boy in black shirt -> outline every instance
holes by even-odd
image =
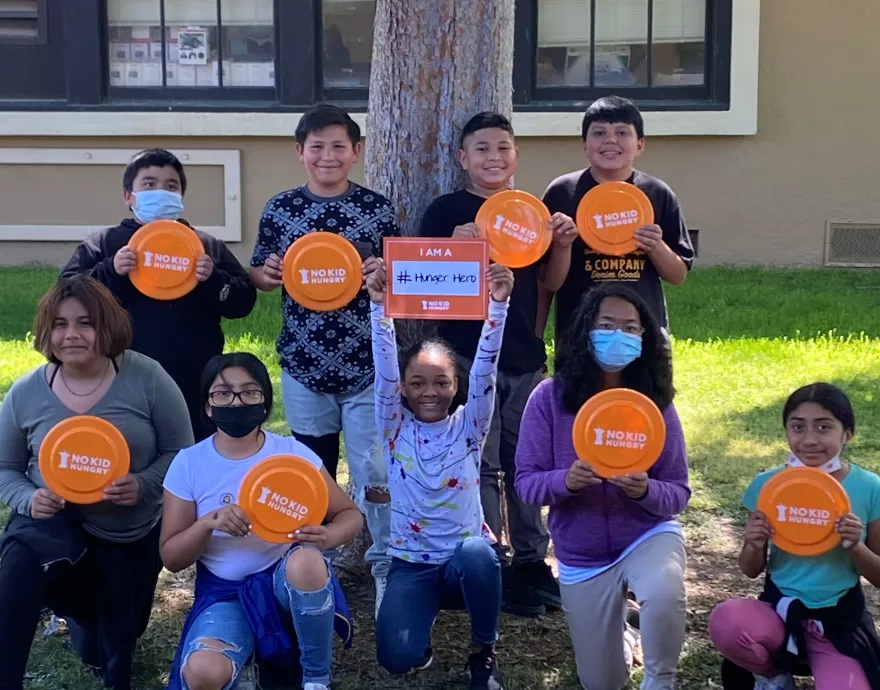
[[[563,175],[552,182],[545,193],[544,200],[551,212],[560,211],[575,217],[578,205],[586,192],[601,183],[609,181],[627,181],[638,187],[648,196],[654,209],[655,223],[638,228],[634,238],[640,249],[624,256],[610,256],[594,251],[579,237],[575,239],[571,251],[571,265],[563,284],[556,294],[556,339],[563,337],[573,312],[590,287],[607,282],[623,282],[642,297],[664,328],[668,329],[667,309],[661,280],[676,285],[683,283],[693,262],[694,251],[677,198],[664,182],[634,169],[634,160],[643,152],[645,144],[643,119],[637,107],[628,99],[612,96],[599,99],[588,108],[583,119],[582,136],[590,168]]]
[[[551,248],[538,263],[514,270],[515,278],[499,361],[494,418],[483,450],[481,472],[481,496],[486,522],[496,535],[501,535],[502,519],[500,473],[504,472],[504,486],[513,558],[509,564],[507,554],[501,553],[504,590],[502,610],[515,615],[534,616],[544,613],[547,607],[561,608],[559,586],[545,562],[549,538],[542,522],[540,508],[523,503],[519,498],[514,485],[515,455],[521,417],[529,395],[542,378],[545,359],[544,341],[536,334],[539,281],[553,291],[560,286],[568,266],[569,247],[577,231],[570,217],[557,212],[549,224],[555,236]],[[498,113],[480,113],[469,120],[462,132],[459,160],[469,179],[467,188],[438,198],[426,209],[419,234],[424,237],[477,237],[481,234],[474,222],[479,208],[488,197],[507,189],[519,162],[511,123]],[[438,335],[450,342],[468,371],[476,352],[482,326],[479,321],[440,321]]]
[[[196,263],[197,287],[187,295],[174,300],[157,300],[140,293],[131,282],[129,275],[136,265],[138,258],[128,242],[141,225],[157,220],[175,220],[190,225],[180,217],[187,184],[184,168],[175,155],[163,149],[149,149],[136,154],[127,165],[123,177],[124,199],[134,215],[119,225],[95,234],[79,245],[62,272],[62,278],[84,272],[110,288],[131,315],[133,334],[132,349],[158,361],[182,391],[187,404],[196,443],[214,433],[213,427],[205,422],[199,388],[200,377],[205,364],[213,357],[223,353],[225,341],[220,318],[234,319],[248,317],[256,302],[256,292],[246,272],[223,241],[196,230],[206,252]]]

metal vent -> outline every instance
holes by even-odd
[[[880,267],[880,222],[875,223],[841,222],[829,221],[827,225],[825,249],[825,266],[854,267]]]
[[[36,0],[0,0],[0,41],[23,41],[27,42],[38,38],[40,34],[40,2]]]

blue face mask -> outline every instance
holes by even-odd
[[[608,372],[616,372],[622,370],[641,355],[642,347],[642,338],[638,335],[626,333],[621,330],[605,330],[595,329],[590,332],[591,341],[597,363],[602,370]]]
[[[183,199],[180,193],[160,189],[156,190],[145,190],[133,194],[134,200],[132,210],[137,220],[144,224],[158,220],[177,220],[183,211]]]

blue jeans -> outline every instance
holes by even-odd
[[[314,548],[309,546],[295,546],[276,566],[273,577],[276,599],[280,609],[292,618],[300,650],[300,661],[303,671],[303,684],[311,682],[329,685],[331,676],[335,607],[331,579],[318,591],[306,592],[295,589],[287,581],[285,570],[287,560],[293,552],[300,548]],[[255,641],[240,601],[227,601],[212,605],[198,616],[188,633],[184,646],[182,670],[189,656],[195,651],[204,650],[220,651],[205,640],[218,639],[230,647],[220,652],[232,662],[234,670],[233,679],[224,690],[233,687],[242,669],[254,654]],[[187,688],[186,682],[182,680],[183,687]]]
[[[432,627],[440,610],[468,610],[471,620],[472,642],[480,644],[494,644],[497,638],[501,599],[501,580],[499,559],[494,549],[481,538],[468,538],[458,545],[451,559],[442,564],[429,564],[393,559],[388,574],[387,587],[378,616],[376,636],[378,662],[391,673],[405,673],[425,662],[425,651],[430,645]]]
[[[346,458],[351,478],[357,490],[359,508],[364,512],[373,543],[365,555],[365,560],[371,564],[373,576],[385,576],[391,561],[387,553],[390,540],[390,508],[388,503],[376,503],[365,499],[364,492],[369,489],[388,491],[387,467],[379,439],[375,415],[373,386],[360,393],[344,395],[323,394],[311,391],[285,372],[281,372],[282,393],[288,425],[293,432],[307,436],[319,437],[342,432],[344,436]]]

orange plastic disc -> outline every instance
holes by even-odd
[[[113,481],[128,475],[130,467],[130,454],[128,445],[121,432],[109,422],[99,417],[83,415],[68,418],[55,425],[45,436],[39,450],[38,466],[42,477],[50,491],[71,503],[90,504],[102,501],[104,489]]]
[[[666,437],[665,421],[661,412],[651,399],[637,391],[621,388],[604,390],[590,398],[581,408],[575,418],[572,434],[574,447],[579,458],[590,464],[597,475],[607,478],[625,474],[645,472],[655,463],[663,449]]]
[[[795,555],[810,556],[822,554],[837,546],[842,541],[834,525],[840,516],[851,511],[851,503],[843,487],[834,477],[819,469],[810,467],[785,468],[770,478],[763,487],[758,498],[757,509],[765,514],[774,531],[773,542],[778,548]]]
[[[239,505],[249,517],[253,533],[266,541],[277,543],[288,543],[292,540],[287,536],[303,525],[320,525],[326,515],[329,504],[329,491],[320,470],[303,458],[291,455],[275,455],[260,461],[245,476],[239,492]]]
[[[479,226],[482,236],[489,241],[489,256],[491,260],[511,268],[518,268],[530,265],[538,261],[548,249],[552,240],[552,233],[549,228],[550,213],[545,204],[538,198],[528,193],[515,190],[507,190],[496,194],[487,199],[479,209],[475,222]]]
[[[343,307],[352,301],[362,288],[361,259],[357,249],[350,241],[335,233],[322,231],[310,233],[299,238],[289,247],[284,257],[283,283],[288,294],[299,304],[314,311],[329,311]]]
[[[158,300],[173,300],[184,296],[193,290],[198,283],[195,271],[198,258],[205,253],[204,247],[196,232],[182,223],[170,220],[159,220],[144,225],[136,231],[130,240],[128,245],[137,253],[137,266],[129,275],[133,284],[141,293]]]
[[[634,237],[635,232],[641,226],[653,224],[654,214],[651,202],[642,190],[630,183],[613,181],[600,184],[589,190],[584,196],[578,206],[576,214],[576,222],[580,235],[587,245],[596,251],[604,254],[621,256],[638,250]]]

